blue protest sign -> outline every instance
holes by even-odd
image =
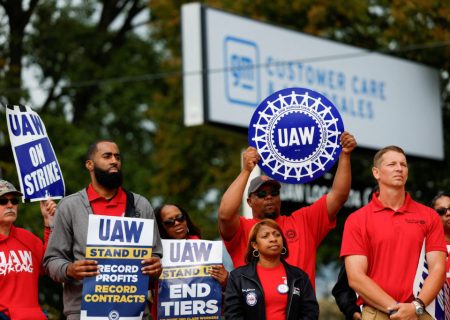
[[[303,88],[288,88],[273,93],[261,102],[253,114],[248,131],[248,143],[257,149],[261,157],[259,164],[264,172],[269,176],[279,181],[287,183],[306,183],[320,177],[332,168],[337,161],[341,152],[340,141],[340,136],[344,129],[343,122],[335,106],[323,95],[315,91]]]
[[[163,320],[175,319],[179,320],[190,319],[219,319],[221,315],[222,305],[222,292],[220,284],[208,274],[208,270],[211,265],[215,265],[222,264],[222,245],[220,241],[193,240],[162,240],[163,248],[163,271],[159,280],[158,299],[158,319]]]
[[[149,277],[141,272],[141,260],[151,258],[153,242],[153,220],[144,219],[89,215],[88,237],[86,248],[86,259],[97,261],[101,273],[95,277],[88,277],[83,280],[81,311],[81,319],[110,320],[120,319],[135,320],[141,320],[143,316],[148,294],[149,282]]]
[[[8,105],[6,109],[6,113],[9,135],[19,177],[21,190],[24,196],[24,200],[35,201],[41,200],[49,198],[58,199],[63,197],[65,193],[65,187],[62,173],[55,154],[47,134],[44,124],[38,114],[28,107],[22,106],[14,106]]]

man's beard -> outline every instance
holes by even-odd
[[[115,189],[122,185],[123,179],[122,172],[119,170],[116,172],[109,173],[107,170],[103,170],[99,168],[96,166],[94,166],[94,174],[96,179],[99,184],[108,189]]]

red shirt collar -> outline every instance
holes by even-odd
[[[123,189],[119,187],[115,196],[109,200],[104,197],[99,195],[93,188],[92,185],[89,185],[87,190],[88,198],[94,214],[106,215],[111,216],[124,216],[126,209],[126,194]]]
[[[395,212],[399,213],[414,212],[412,204],[413,200],[408,192],[405,192],[405,201],[402,207],[401,207],[397,210]],[[394,211],[394,210],[388,207],[386,207],[382,204],[378,198],[379,192],[375,193],[377,194],[373,194],[371,204],[373,207],[373,211],[376,212],[385,210],[389,210]]]
[[[1,234],[0,235],[0,242],[6,241],[6,240],[14,235],[16,227],[13,225],[11,225],[11,227],[10,232],[8,236]]]
[[[112,204],[115,204],[126,203],[126,195],[122,188],[120,187],[119,186],[115,196],[109,200],[108,200],[97,193],[94,189],[91,183],[88,187],[87,189],[87,193],[89,202],[93,202],[99,199],[101,199],[107,201]]]

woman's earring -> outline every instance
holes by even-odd
[[[260,255],[259,251],[255,249],[252,253],[253,257],[258,258]]]
[[[287,252],[287,251],[286,247],[283,246],[281,253],[281,255],[285,255]]]

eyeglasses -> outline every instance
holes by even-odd
[[[448,210],[449,211],[450,211],[450,207],[444,208],[446,207],[442,207],[440,208],[436,208],[435,211],[441,216],[446,214]]]
[[[10,198],[12,199],[4,198],[0,198],[0,205],[2,205],[3,206],[8,204],[8,202],[11,202],[12,205],[17,205],[19,202],[20,201],[16,198]]]
[[[264,198],[269,194],[273,197],[278,196],[280,194],[280,190],[278,189],[274,189],[269,192],[264,190],[260,190],[254,193],[258,198]]]
[[[185,215],[182,213],[181,213],[174,218],[168,219],[162,222],[165,225],[169,227],[171,227],[175,225],[175,222],[179,222],[180,223],[185,221],[186,219]]]

